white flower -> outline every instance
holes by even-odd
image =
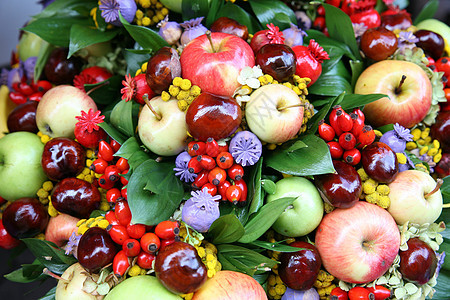
[[[263,72],[259,66],[255,66],[252,68],[245,66],[241,71],[237,79],[238,82],[242,85],[247,85],[253,89],[259,88],[260,87],[260,83],[258,79],[258,77],[263,76]]]

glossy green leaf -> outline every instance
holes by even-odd
[[[129,24],[120,14],[119,16],[121,21],[125,28],[131,36],[142,48],[146,49],[150,49],[156,51],[165,46],[170,46],[158,33],[148,28],[143,26],[133,25]]]
[[[347,45],[348,45],[356,59],[361,60],[361,56],[359,52],[359,48],[355,37],[354,32],[351,21],[349,16],[340,9],[331,5],[324,3],[323,5],[325,9],[326,13],[326,24],[330,37]]]
[[[294,252],[298,251],[303,248],[293,247],[286,244],[285,245],[283,241],[272,243],[264,241],[256,240],[247,244],[255,246],[265,249],[273,251],[284,252]]]
[[[210,28],[213,22],[217,19],[217,15],[218,13],[221,9],[223,5],[223,1],[219,0],[212,0],[210,3],[210,7],[207,15],[205,23],[207,28]]]
[[[110,137],[115,140],[121,144],[125,141],[127,137],[117,129],[109,124],[110,123],[103,122],[99,124],[98,124],[108,135]]]
[[[377,128],[377,130],[378,130],[384,134],[384,133],[388,131],[393,130],[393,124],[388,124]]]
[[[40,18],[55,17],[59,16],[69,17],[79,16],[84,13],[84,15],[88,14],[90,10],[94,7],[98,5],[95,1],[89,0],[56,0],[50,4],[38,14],[33,17],[37,19]]]
[[[151,51],[147,50],[141,50],[140,52],[136,52],[135,53],[133,49],[126,49],[125,53],[124,51],[124,56],[127,63],[127,74],[135,74],[137,70],[139,70],[141,67],[143,63],[148,62],[151,56]]]
[[[252,242],[256,240],[267,231],[284,211],[289,205],[293,203],[296,199],[295,197],[288,197],[282,198],[270,202],[261,207],[261,209],[253,215],[251,219],[244,225],[245,233],[238,241],[242,243],[247,243]]]
[[[47,292],[43,297],[39,298],[39,300],[54,300],[56,295],[56,289],[57,287],[56,286],[54,287]]]
[[[201,17],[207,16],[209,8],[209,5],[208,0],[182,0],[182,16],[184,21],[196,18]]]
[[[365,67],[363,62],[358,60],[350,60],[350,65],[352,72],[351,86],[354,87],[359,77],[364,70]]]
[[[77,261],[73,256],[69,256],[65,255],[63,250],[59,249],[57,246],[50,242],[43,240],[32,238],[27,238],[22,240],[37,259],[43,265],[51,271],[57,274],[61,274],[71,265]]]
[[[269,179],[263,179],[262,181],[261,179],[261,184],[264,190],[267,194],[275,194],[276,190],[276,186],[275,182]]]
[[[416,25],[420,23],[422,21],[428,19],[432,19],[435,15],[439,8],[439,1],[437,0],[429,0],[425,5],[421,11],[414,20],[413,24]]]
[[[285,14],[292,24],[297,24],[296,16],[292,10],[286,4],[281,1],[277,0],[249,0],[250,5],[253,11],[260,22],[265,29],[267,24],[272,23],[280,28],[280,30],[284,30],[290,26],[284,21],[284,17],[281,21],[279,18],[277,20],[277,15]]]
[[[55,46],[54,46],[49,43],[45,41],[43,41],[39,50],[38,56],[36,62],[34,70],[34,78],[36,82],[40,77],[43,71],[49,57],[51,53],[55,48]]]
[[[72,56],[77,51],[91,45],[98,43],[109,41],[114,38],[117,34],[119,30],[111,30],[103,32],[95,28],[88,26],[84,26],[76,24],[71,27],[70,32],[70,39],[68,57]]]
[[[333,98],[329,98],[327,104],[322,107],[309,121],[309,127],[307,133],[310,134],[315,134],[318,128],[318,125],[321,120],[326,118],[327,115],[332,108],[336,105],[341,103],[345,95],[345,93],[343,93],[338,96]]]
[[[342,93],[342,92],[351,93],[352,89],[351,85],[344,77],[337,75],[332,75],[322,74],[316,82],[312,86],[308,88],[309,93],[311,94],[323,96],[336,96]]]
[[[127,159],[130,167],[130,173],[134,170],[141,164],[149,159],[150,157],[143,149],[138,142],[135,137],[131,137],[122,143],[120,148],[115,154],[115,156],[120,157]]]
[[[139,110],[139,104],[133,101],[128,101],[120,100],[115,106],[110,116],[110,123],[116,128],[123,134],[129,137],[134,136],[137,120],[136,114]]]
[[[237,241],[244,235],[245,231],[243,226],[236,216],[233,214],[227,214],[229,215],[224,215],[215,220],[210,227],[208,231],[208,235],[211,239],[211,243],[215,244],[232,243]]]
[[[32,282],[44,279],[48,276],[41,273],[45,267],[40,261],[36,259],[32,264],[23,264],[21,268],[14,271],[8,274],[3,275],[7,280],[20,283],[27,283]]]
[[[251,15],[246,11],[239,6],[230,2],[228,2],[220,8],[216,15],[216,20],[220,17],[228,17],[237,21],[241,24],[247,26],[249,33],[254,33],[262,29],[261,25],[259,24],[257,19]]]
[[[239,271],[243,273],[247,274],[251,276],[259,270],[263,270],[263,271],[267,268],[273,268],[277,263],[276,261],[269,258],[257,252],[244,247],[228,244],[217,245],[217,251],[218,258],[220,262],[225,261],[226,263],[222,265],[224,269]]]
[[[335,171],[333,166],[331,157],[326,143],[320,138],[314,135],[307,135],[300,138],[308,147],[299,149],[293,152],[289,152],[283,149],[276,149],[268,154],[265,161],[266,165],[280,172],[293,175],[300,176],[316,175],[330,173]]]
[[[75,25],[86,26],[92,25],[92,21],[86,18],[72,17],[73,18],[61,17],[51,17],[47,18],[41,18],[34,21],[22,29],[25,31],[31,32],[37,35],[49,43],[53,45],[64,47],[69,47],[70,35],[71,27]]]
[[[155,225],[169,218],[179,206],[182,200],[184,193],[182,184],[174,174],[173,167],[174,163],[159,163],[152,159],[148,159],[136,168],[130,178],[127,191],[128,204],[132,213],[132,223],[140,223],[148,225]],[[158,193],[153,193],[146,189],[150,181],[159,184]]]
[[[117,75],[111,77],[105,81],[94,84],[85,84],[85,90],[88,91],[92,90],[89,95],[96,103],[98,106],[103,107],[118,101],[121,99],[121,95],[120,91],[122,84],[123,77]]]
[[[340,104],[342,108],[346,111],[350,111],[349,110],[357,107],[361,107],[367,104],[387,96],[383,94],[368,94],[364,95],[358,94],[345,94],[344,98]]]
[[[261,181],[262,170],[263,160],[262,156],[257,163],[257,164],[252,167],[249,178],[248,185],[248,193],[249,209],[248,213],[250,215],[254,213],[259,210],[259,208],[263,205],[264,199],[264,194],[262,190]]]
[[[356,58],[353,54],[351,48],[346,44],[335,39],[333,39],[324,35],[321,31],[313,30],[315,29],[311,29],[306,31],[308,35],[308,36],[304,37],[304,45],[309,44],[309,40],[313,39],[322,47],[326,50],[329,55],[331,60],[333,59],[333,54],[328,52],[327,47],[340,48],[343,53],[343,54],[351,59],[355,60]],[[326,64],[328,60],[325,60],[323,64]]]
[[[290,144],[286,149],[287,150],[285,151],[292,152],[299,149],[303,148],[308,147],[304,142],[300,140],[296,140],[295,142]]]
[[[449,295],[450,277],[450,272],[449,270],[441,269],[437,279],[437,283],[435,287],[434,288],[436,291],[432,299],[435,300],[448,300]],[[447,261],[448,257],[446,257]]]

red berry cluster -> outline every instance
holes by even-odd
[[[365,117],[362,111],[358,108],[354,109],[352,113],[348,114],[342,109],[340,105],[335,105],[332,110],[329,117],[329,124],[325,123],[322,119],[319,124],[318,131],[320,137],[327,142],[332,159],[338,159],[342,158],[348,163],[352,165],[356,165],[360,162],[361,156],[360,149],[374,142],[376,136],[371,126],[364,124]]]
[[[36,83],[32,82],[29,85],[24,78],[21,82],[15,82],[12,86],[12,90],[9,94],[11,101],[18,105],[24,103],[28,101],[40,101],[42,97],[47,91],[53,87],[49,81],[44,80],[40,80]]]
[[[450,57],[443,57],[439,58],[436,62],[433,58],[427,56],[429,63],[427,66],[433,70],[435,72],[444,72],[444,76],[442,77],[443,85],[444,88],[450,88],[450,81],[449,83],[450,75]]]
[[[229,201],[235,204],[245,205],[247,198],[247,185],[243,179],[244,171],[243,167],[239,164],[235,163],[232,155],[228,150],[228,145],[221,146],[212,138],[208,138],[206,142],[194,141],[189,143],[187,152],[192,157],[188,164],[188,168],[189,172],[198,174],[191,186],[197,189],[205,190],[213,196],[220,194],[223,201]]]
[[[116,276],[121,277],[126,273],[131,266],[133,261],[140,267],[144,269],[152,269],[152,264],[159,250],[179,240],[179,222],[168,220],[160,222],[156,227],[139,224],[131,224],[131,212],[125,199],[117,201],[114,211],[109,211],[105,216],[106,220],[110,223],[106,230],[113,241],[123,248],[115,255],[113,262],[113,271]]]
[[[357,300],[364,299],[383,300],[391,298],[391,290],[383,286],[379,285],[376,285],[372,287],[366,287],[368,288],[358,286],[354,287],[347,292],[343,290],[339,287],[334,288],[331,292],[330,297],[331,300]]]

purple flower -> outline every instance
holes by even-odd
[[[176,22],[172,21],[168,21],[168,15],[166,15],[166,16],[162,21],[158,23],[157,27],[160,28],[158,33],[163,39],[171,45],[175,45],[179,40],[181,36],[182,32],[181,26]]]
[[[119,17],[119,10],[125,20],[129,22],[133,21],[137,8],[136,4],[134,0],[100,0],[101,3],[98,8],[102,11],[101,15],[107,23],[110,23],[116,26],[122,26]]]
[[[182,220],[188,225],[200,232],[204,232],[208,231],[211,225],[216,219],[220,217],[219,205],[218,201],[221,199],[221,195],[212,196],[205,190],[191,192],[192,197],[186,201],[182,209]]]
[[[231,140],[229,146],[229,151],[232,155],[235,161],[239,164],[243,166],[247,166],[254,165],[258,161],[261,156],[262,152],[262,146],[261,142],[256,135],[249,131],[241,131],[236,134]]]
[[[77,249],[79,241],[80,240],[82,235],[76,235],[75,231],[74,233],[73,231],[72,234],[69,238],[68,242],[67,243],[64,247],[65,253],[67,255],[74,255],[75,258],[77,258]]]
[[[20,66],[17,68],[15,68],[9,71],[8,74],[7,85],[10,91],[11,89],[12,91],[12,85],[16,82],[21,82],[24,74],[24,70]]]
[[[299,45],[303,45],[303,37],[308,35],[307,34],[307,33],[295,25],[291,23],[289,28],[283,30],[283,34],[285,38],[284,44],[289,45],[287,46],[291,47]]]
[[[204,18],[205,17],[201,17],[193,19],[184,22],[180,24],[183,29],[184,27],[184,31],[181,36],[180,41],[182,45],[186,45],[187,44],[192,40],[199,36],[205,34],[208,29],[203,25],[201,23]]]
[[[307,30],[311,28],[312,22],[310,18],[308,16],[304,11],[296,11],[295,13],[297,21],[298,27],[304,30]]]
[[[357,39],[359,39],[364,33],[368,28],[367,27],[364,23],[352,23],[353,28],[355,37]]]
[[[3,85],[7,85],[8,81],[8,75],[9,73],[8,69],[4,68],[1,69],[0,78],[0,86]]]
[[[406,148],[406,142],[408,141],[412,141],[412,136],[409,129],[405,128],[397,123],[396,123],[393,130],[387,132],[380,138],[380,142],[387,144],[394,152],[399,153],[403,152]]]
[[[36,56],[31,56],[33,57],[29,57],[24,63],[20,62],[21,66],[22,66],[24,71],[25,71],[25,77],[26,75],[27,79],[32,80],[34,77],[34,71],[37,58]]]
[[[417,43],[419,40],[412,32],[408,31],[403,31],[399,33],[398,42],[398,49],[402,52],[407,49],[411,49],[417,46],[414,44]]]
[[[437,277],[442,266],[443,265],[446,254],[444,250],[441,254],[436,253],[437,259],[437,267],[435,272],[435,276]]]
[[[184,151],[178,155],[175,161],[175,168],[173,169],[176,173],[174,175],[179,176],[180,180],[181,180],[187,183],[193,182],[197,176],[197,174],[189,172],[188,168],[188,164],[191,158],[191,156],[187,153],[189,152]]]

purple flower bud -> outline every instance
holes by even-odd
[[[15,68],[9,71],[8,75],[7,84],[9,90],[12,90],[12,85],[16,82],[20,82],[22,81],[23,73],[24,73],[22,68],[18,67],[20,68]]]
[[[219,205],[218,201],[222,198],[220,195],[213,196],[208,193],[205,188],[205,190],[191,192],[192,197],[186,201],[182,209],[182,220],[188,225],[200,232],[204,232],[208,231],[211,225],[214,221],[220,217]]]
[[[4,68],[1,69],[0,78],[0,86],[3,85],[7,85],[8,81],[8,75],[9,73],[8,69]]]
[[[100,0],[101,3],[98,8],[102,11],[101,15],[105,20],[107,22],[119,27],[123,25],[122,24],[119,18],[119,10],[125,20],[129,22],[132,22],[135,16],[137,10],[137,6],[134,0]]]
[[[186,150],[178,155],[175,161],[175,167],[173,170],[175,171],[175,175],[179,177],[180,179],[181,180],[187,183],[193,182],[197,176],[197,174],[189,172],[188,168],[188,164],[191,158],[191,157]]]
[[[184,31],[181,36],[181,40],[180,41],[182,45],[186,45],[187,44],[192,40],[199,36],[205,34],[208,29],[203,25],[201,23],[204,18],[205,17],[201,17],[193,19],[184,22],[180,24],[184,29]]]
[[[237,163],[243,166],[247,166],[254,165],[260,159],[262,152],[262,144],[256,135],[249,131],[241,131],[236,134],[231,140],[229,146],[229,151]]]
[[[33,57],[29,57],[23,64],[23,68],[25,72],[25,76],[30,80],[34,79],[34,71],[37,58],[36,56],[31,56]]]
[[[410,134],[410,130],[405,128],[397,123],[396,123],[393,130],[387,132],[380,138],[380,142],[387,144],[394,152],[399,153],[403,152],[406,148],[406,142],[412,140],[412,135]]]
[[[307,33],[301,29],[296,26],[296,25],[291,23],[289,28],[283,30],[283,34],[285,38],[284,44],[290,47],[296,46],[299,45],[303,45],[303,37],[308,35],[307,34]]]
[[[319,300],[320,298],[318,293],[314,287],[307,290],[295,290],[288,287],[287,288],[285,293],[282,297],[281,300]]]
[[[168,22],[168,14],[162,21],[158,23],[159,24],[156,26],[160,28],[158,33],[165,41],[171,45],[176,45],[179,40],[181,36],[182,32],[181,26],[176,22],[172,21]]]
[[[304,11],[296,11],[295,13],[297,20],[298,27],[304,30],[306,30],[310,29],[312,25],[312,21],[311,20]]]

